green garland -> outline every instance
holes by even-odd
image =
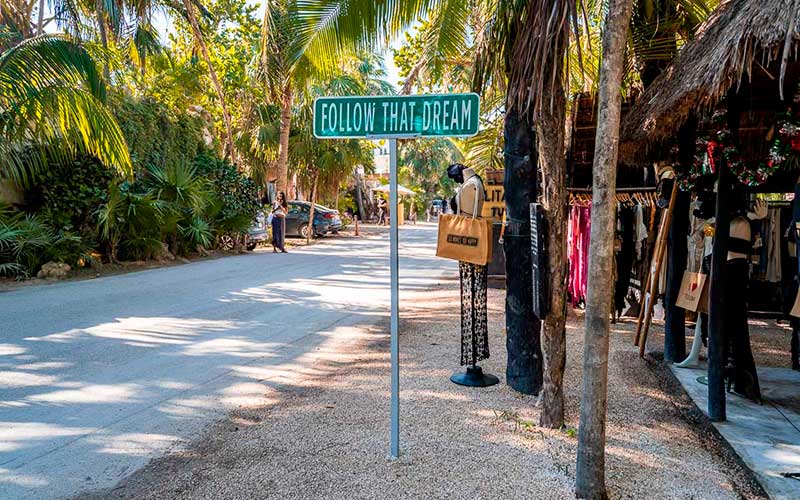
[[[778,120],[778,129],[767,157],[755,164],[747,163],[734,143],[732,133],[727,122],[727,109],[723,107],[716,110],[710,120],[713,130],[697,139],[693,165],[681,181],[684,189],[692,189],[702,176],[715,173],[720,160],[724,158],[730,170],[740,182],[747,186],[755,186],[763,184],[770,176],[800,156],[800,85],[792,102]]]

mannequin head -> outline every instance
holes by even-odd
[[[467,168],[462,164],[456,163],[448,166],[447,170],[447,174],[449,178],[460,184],[464,182],[463,171]]]
[[[739,183],[735,183],[731,188],[728,194],[729,213],[732,217],[736,217],[746,215],[751,205],[748,192],[744,186]],[[702,219],[709,219],[715,216],[717,194],[715,185],[714,190],[706,189],[698,191],[697,198],[700,203],[699,208],[694,211],[694,215]]]

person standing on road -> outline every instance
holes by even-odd
[[[379,212],[378,219],[378,225],[386,225],[388,213],[387,212],[387,202],[383,197],[379,196],[378,199],[378,208]]]
[[[272,238],[273,252],[277,253],[279,249],[283,253],[287,253],[285,246],[285,218],[288,211],[288,206],[286,200],[285,193],[281,191],[276,197],[276,199],[273,203],[273,207],[271,212],[272,220],[271,226],[272,228]]]

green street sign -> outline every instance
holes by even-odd
[[[323,97],[315,99],[313,116],[315,137],[323,139],[348,138],[435,137],[457,137],[472,136],[478,133],[480,105],[479,95],[473,93],[457,94],[379,96]]]

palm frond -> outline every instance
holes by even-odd
[[[313,67],[324,74],[334,69],[338,54],[368,49],[381,45],[388,46],[391,37],[408,27],[436,5],[435,0],[294,0],[291,5],[296,26],[297,45]]]
[[[114,117],[104,105],[105,87],[91,56],[84,48],[63,36],[44,35],[26,40],[0,54],[0,162],[3,166],[2,173],[23,184],[30,181],[29,174],[47,166],[48,156],[54,154],[72,157],[80,153],[89,154],[124,175],[130,175],[132,168],[125,140]]]
[[[25,40],[0,54],[0,102],[12,100],[28,93],[30,89],[55,85],[64,85],[68,84],[85,86],[93,96],[101,100],[105,100],[105,85],[98,71],[94,60],[85,48],[63,35],[43,35]]]

